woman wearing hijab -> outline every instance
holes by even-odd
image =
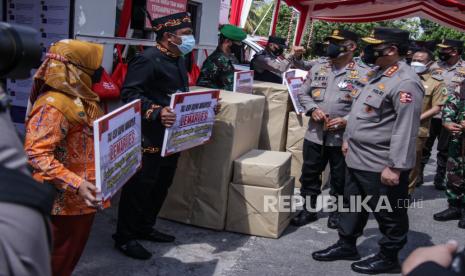
[[[38,70],[34,77],[34,83],[30,99],[31,106],[26,124],[25,150],[29,159],[29,163],[33,168],[33,177],[40,182],[52,184],[56,188],[57,192],[51,216],[53,236],[52,265],[53,275],[65,276],[71,274],[79,260],[88,239],[96,208],[102,206],[96,199],[95,174],[92,122],[103,114],[99,104],[99,96],[92,91],[92,78],[101,67],[104,46],[96,44],[73,40],[63,40],[52,45],[44,62]],[[108,207],[108,202],[104,202],[103,207]]]

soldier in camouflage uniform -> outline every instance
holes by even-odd
[[[234,69],[233,64],[238,62],[236,58],[233,54],[238,48],[240,49],[242,40],[246,39],[246,33],[241,29],[235,26],[227,24],[220,29],[220,35],[218,48],[206,59],[202,67],[200,76],[197,82],[197,86],[227,90],[232,91],[233,89]]]
[[[447,186],[446,193],[449,205],[448,209],[434,215],[434,219],[440,221],[445,221],[459,219],[458,227],[465,229],[465,162],[465,132],[465,82],[462,82],[461,86],[457,87],[452,95],[450,95],[443,110],[443,125],[448,130],[451,135],[449,143],[447,164],[446,171],[446,184]]]

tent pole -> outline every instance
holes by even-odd
[[[270,35],[275,35],[276,31],[276,27],[278,22],[278,17],[280,8],[281,0],[275,0],[275,4],[273,14],[272,20],[270,28]]]

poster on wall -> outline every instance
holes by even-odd
[[[170,106],[176,114],[176,120],[172,127],[165,130],[164,140],[161,155],[163,157],[195,147],[206,143],[210,141],[215,118],[214,108],[218,103],[220,90],[209,90],[207,91],[200,91],[184,93],[176,93],[172,95]]]
[[[146,0],[146,9],[152,19],[158,18],[172,14],[183,12],[187,11],[187,0]],[[152,28],[151,24],[148,19],[146,19],[145,28]]]
[[[51,43],[70,37],[69,28],[70,30],[70,11],[71,9],[69,0],[6,0],[6,22],[24,25],[36,29],[39,33],[37,38],[43,47],[43,54],[45,54]],[[7,79],[6,91],[11,100],[11,115],[17,129],[22,134],[24,134],[24,123],[27,104],[32,85],[32,80],[35,70],[31,70],[31,78],[24,80]]]
[[[137,171],[140,168],[142,160],[141,135],[141,105],[140,100],[135,100],[94,121],[93,125],[94,131],[95,164],[96,178],[96,186],[101,192],[98,196],[100,200],[106,200],[112,197]]]

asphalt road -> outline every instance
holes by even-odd
[[[88,244],[74,275],[109,275],[113,276],[126,275],[200,275],[204,276],[217,275],[359,275],[351,270],[349,261],[343,261],[324,263],[314,261],[311,257],[312,252],[329,246],[337,240],[337,231],[326,228],[327,214],[321,214],[322,219],[316,222],[300,228],[289,226],[281,238],[276,240],[226,232],[219,232],[185,225],[160,219],[156,224],[159,230],[175,235],[177,239],[174,244],[165,244],[142,242],[154,255],[152,259],[145,261],[129,259],[114,249],[111,237],[116,225],[116,208],[112,208],[97,215]],[[450,239],[457,239],[463,246],[465,241],[465,230],[457,228],[457,221],[438,223],[431,218],[434,213],[443,210],[446,206],[445,193],[435,190],[432,184],[435,167],[432,161],[426,168],[426,184],[415,192],[413,197],[416,201],[416,208],[409,209],[410,229],[407,246],[401,251],[400,258],[405,259],[411,251],[420,246],[426,246],[445,242]],[[378,249],[377,241],[380,237],[376,221],[371,216],[363,236],[358,243],[359,252],[364,257],[376,253]]]

